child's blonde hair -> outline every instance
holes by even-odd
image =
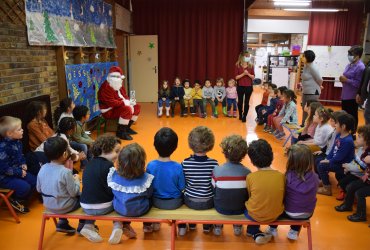
[[[146,155],[145,151],[140,145],[136,143],[132,143],[124,147],[121,151],[118,158],[118,165],[116,170],[119,175],[124,177],[128,179],[134,179],[141,176],[145,173],[145,167]]]
[[[217,82],[221,82],[223,87],[224,85],[224,79],[221,77],[220,77],[216,79],[216,85],[217,83]]]
[[[13,130],[22,123],[20,119],[15,117],[9,116],[2,116],[4,117],[0,117],[0,136],[2,137],[6,137],[6,133]]]
[[[239,135],[232,135],[225,137],[222,141],[220,145],[221,148],[223,153],[228,160],[233,163],[240,163],[247,153],[248,149],[248,146],[246,141]]]
[[[294,145],[290,147],[288,155],[287,167],[286,172],[291,171],[295,172],[298,176],[298,177],[304,181],[306,181],[304,177],[306,173],[311,171],[313,170],[314,162],[312,153],[310,149],[307,145],[301,144],[294,144]]]
[[[232,78],[228,80],[228,83],[234,83],[235,86],[235,80]]]
[[[189,147],[191,148],[194,153],[204,153],[208,152],[213,149],[215,141],[215,138],[213,133],[208,127],[202,126],[197,126],[189,133],[188,140]]]

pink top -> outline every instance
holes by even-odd
[[[314,122],[312,122],[307,128],[306,125],[302,133],[303,134],[309,134],[307,135],[311,136],[311,138],[314,138],[316,128],[318,124]]]
[[[230,99],[237,99],[237,91],[235,86],[233,87],[227,87],[226,90],[226,97]]]

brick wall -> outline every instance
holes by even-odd
[[[0,105],[17,101],[44,94],[50,94],[52,109],[53,111],[59,103],[57,77],[56,54],[54,47],[28,46],[26,28],[24,24],[12,24],[9,22],[4,21],[0,23]]]

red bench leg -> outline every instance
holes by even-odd
[[[312,250],[312,238],[311,225],[312,224],[308,223],[307,228],[308,244],[308,249],[311,250]]]
[[[171,250],[175,250],[175,246],[176,232],[176,225],[175,221],[172,221],[171,226]]]
[[[11,190],[7,195],[5,195],[1,193],[0,194],[0,195],[2,199],[5,203],[7,205],[8,209],[13,217],[15,219],[16,223],[20,223],[20,222],[19,218],[14,210],[14,209],[11,205],[8,199],[13,193],[15,191]]]
[[[44,233],[45,229],[45,225],[47,218],[46,219],[45,215],[43,215],[42,220],[40,235],[39,241],[38,250],[42,250],[43,244]]]

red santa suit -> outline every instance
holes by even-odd
[[[124,78],[122,70],[118,67],[112,67],[109,72],[107,79],[101,86],[98,92],[99,107],[101,111],[104,118],[111,119],[118,119],[118,123],[122,125],[131,125],[132,122],[136,121],[140,112],[140,105],[130,102],[130,98],[128,97],[125,89],[122,84],[122,79]]]

